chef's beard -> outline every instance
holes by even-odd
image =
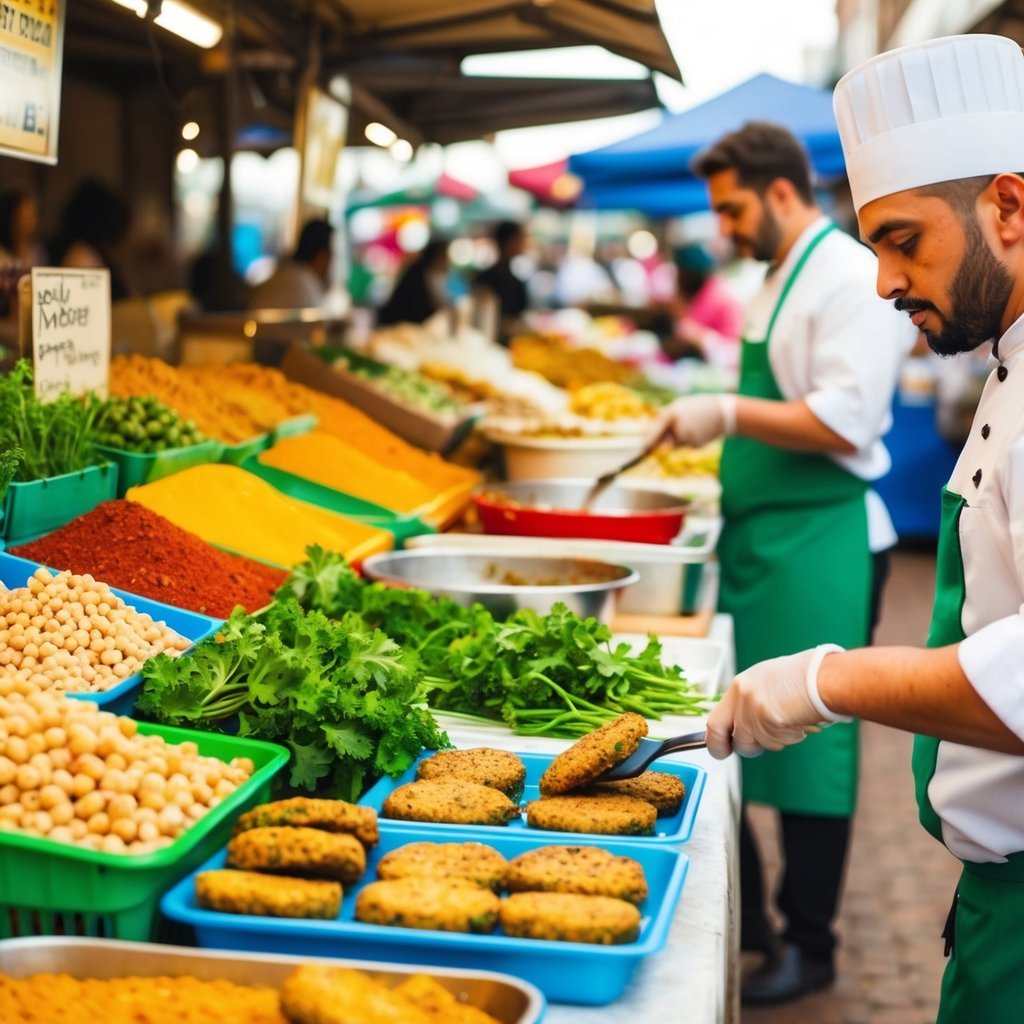
[[[751,257],[755,260],[769,263],[775,259],[780,244],[782,233],[781,227],[768,208],[764,205],[756,236],[733,235],[733,242],[734,246],[742,245],[750,250]]]
[[[922,330],[929,347],[940,356],[949,356],[971,351],[999,336],[1002,315],[1008,303],[1013,282],[1005,267],[998,261],[989,248],[974,217],[964,218],[966,251],[950,289],[951,314],[947,319],[930,301],[911,298],[896,299],[895,306],[897,310],[912,312],[932,309],[944,323],[940,332]]]

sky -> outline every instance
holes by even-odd
[[[835,0],[656,0],[663,29],[684,77],[684,86],[659,75],[659,96],[669,112],[679,112],[704,101],[765,70],[791,80],[818,84],[808,72],[807,51],[827,51],[834,43],[836,35]],[[503,166],[515,168],[539,165],[605,145],[644,131],[658,123],[662,115],[656,110],[621,117],[497,133],[494,154],[484,155],[478,142],[449,147],[446,163],[447,172],[484,187],[495,184]],[[586,76],[597,65],[616,75],[626,63],[613,56],[599,63],[590,56],[583,65],[570,68],[572,74]],[[535,63],[543,71],[543,57]]]

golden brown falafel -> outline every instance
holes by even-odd
[[[227,847],[227,866],[239,869],[336,879],[346,884],[353,884],[361,878],[366,869],[366,856],[364,847],[355,836],[325,832],[317,829],[301,827],[279,827],[273,826],[249,829],[233,837]]]
[[[644,800],[655,807],[659,817],[673,816],[679,811],[685,798],[686,789],[681,779],[674,775],[655,771],[647,771],[637,777],[613,781],[596,783],[580,791],[580,795],[597,795],[608,794],[629,796]]]
[[[543,796],[562,794],[589,784],[599,775],[623,761],[636,751],[642,738],[646,737],[648,729],[646,720],[638,714],[627,713],[584,736],[552,760],[539,781],[539,789]]]
[[[480,747],[471,749],[440,751],[419,763],[416,777],[421,780],[442,779],[459,779],[487,786],[502,792],[515,802],[522,798],[526,772],[524,764],[515,753],[493,748]]]
[[[504,934],[514,937],[611,945],[635,941],[640,932],[641,914],[633,904],[612,897],[549,892],[525,892],[511,895],[502,901],[500,919]]]
[[[296,918],[334,919],[339,913],[343,890],[339,883],[280,876],[271,876],[254,872],[234,870],[211,870],[197,874],[195,882],[197,903],[203,908],[228,913],[251,915]]]
[[[382,817],[395,819],[447,823],[503,826],[521,814],[519,806],[498,790],[479,784],[452,779],[410,782],[397,788],[385,798],[381,811]]]
[[[345,833],[355,835],[368,849],[379,841],[379,835],[376,811],[372,808],[361,806],[338,800],[296,797],[260,805],[241,815],[235,824],[234,835],[253,828],[276,826],[294,826],[315,828],[334,833]]]
[[[505,857],[491,847],[476,842],[448,843],[416,842],[404,845],[385,854],[377,865],[377,877],[383,880],[407,877],[421,877],[450,880],[497,891],[504,887],[508,862]]]
[[[362,888],[356,897],[355,918],[365,923],[410,928],[469,933],[490,933],[496,925],[501,900],[492,892],[465,884],[460,885],[449,880],[406,877],[398,879],[373,882]]]
[[[581,796],[571,794],[543,798],[527,803],[527,822],[530,827],[551,831],[620,835],[653,835],[655,830],[656,811],[653,805],[632,797],[611,795]]]
[[[649,893],[642,865],[632,858],[617,856],[602,848],[589,846],[559,846],[553,845],[530,850],[512,859],[508,865],[506,885],[509,892],[541,891],[610,896],[636,904],[642,903]]]

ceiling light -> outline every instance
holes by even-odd
[[[220,24],[180,0],[117,0],[113,1],[119,5],[134,12],[139,18],[147,19],[151,5],[157,12],[153,20],[156,25],[200,47],[208,49],[216,46],[222,38],[223,30]]]
[[[200,133],[200,127],[198,123],[194,121],[189,121],[182,126],[181,133],[182,138],[187,141],[193,141]]]
[[[391,155],[398,161],[402,163],[408,163],[412,158],[414,154],[413,148],[410,142],[404,139],[398,138],[389,148]]]
[[[386,126],[378,122],[372,122],[367,124],[364,130],[365,137],[373,144],[386,148],[390,147],[398,138],[395,132]]]
[[[176,161],[176,167],[179,172],[185,175],[189,174],[196,170],[199,164],[199,157],[196,151],[192,149],[184,149],[177,154]]]

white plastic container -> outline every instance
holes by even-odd
[[[629,436],[552,438],[516,435],[485,429],[485,436],[494,443],[503,445],[507,479],[512,480],[546,478],[596,478],[620,466],[642,451],[644,440],[641,435]]]

